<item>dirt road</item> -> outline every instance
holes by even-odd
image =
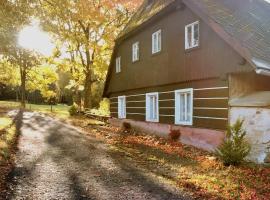
[[[18,146],[19,148],[16,158],[15,168],[10,176],[10,191],[7,199],[32,199],[36,200],[41,199],[94,199],[100,200],[127,199],[133,199],[137,200],[146,199],[158,199],[162,200],[185,199],[175,187],[165,184],[152,176],[150,171],[141,169],[131,160],[126,158],[119,154],[111,152],[108,145],[90,136],[87,136],[78,129],[70,125],[65,124],[55,119],[38,113],[24,112],[18,119],[18,123],[17,127],[20,131],[21,135]]]

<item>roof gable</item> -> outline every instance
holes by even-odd
[[[147,1],[144,2],[119,36],[118,39],[123,38],[128,35],[133,31],[141,26],[157,15],[175,2],[182,2],[203,20],[224,40],[233,48],[253,66],[258,73],[264,72],[266,74],[270,75],[270,4],[263,0],[156,0],[151,4],[147,6]],[[116,45],[107,77],[103,95],[105,95],[108,85],[109,79],[112,69],[112,63],[118,43]]]
[[[123,37],[124,36],[143,24],[143,23],[147,21],[151,18],[157,14],[172,3],[178,0],[155,0],[150,3],[149,4],[148,0],[145,0],[142,5],[138,10],[132,17],[124,29],[120,34],[118,37],[119,38]]]

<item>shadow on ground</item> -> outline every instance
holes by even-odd
[[[17,130],[21,132],[21,138],[19,144],[19,151],[16,157],[16,165],[10,176],[10,192],[9,199],[121,199],[158,199],[162,200],[169,199],[190,199],[185,196],[176,188],[164,183],[157,178],[148,170],[143,169],[131,159],[111,150],[109,146],[93,137],[87,136],[74,127],[65,124],[52,118],[37,113],[21,112],[17,120]]]

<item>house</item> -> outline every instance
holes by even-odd
[[[108,73],[103,96],[110,99],[112,123],[120,125],[123,121],[128,121],[132,126],[145,131],[167,137],[170,129],[178,129],[181,133],[180,141],[212,152],[223,140],[226,127],[240,118],[245,120],[244,127],[247,131],[247,138],[252,144],[252,151],[249,157],[253,161],[261,163],[268,161],[270,156],[267,144],[270,139],[270,3],[262,0],[146,0],[129,22],[116,41]]]

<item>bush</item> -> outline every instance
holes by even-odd
[[[69,112],[70,116],[74,116],[78,114],[78,107],[76,105],[72,105],[69,109]]]
[[[181,135],[181,134],[180,130],[174,130],[170,129],[170,133],[169,134],[170,140],[174,141],[178,141]]]
[[[226,138],[222,145],[216,150],[216,153],[217,157],[223,161],[224,165],[228,166],[231,165],[239,165],[246,157],[249,153],[251,149],[251,145],[245,140],[246,132],[243,128],[242,129],[244,120],[242,120],[238,119],[236,123],[233,125],[229,126],[227,131],[226,134]]]
[[[110,110],[110,104],[108,99],[105,99],[101,101],[98,109],[91,109],[90,112],[91,114],[103,116],[109,116]]]
[[[132,128],[130,123],[126,122],[123,122],[122,127],[122,128],[124,131],[128,131],[132,129],[130,128]]]

